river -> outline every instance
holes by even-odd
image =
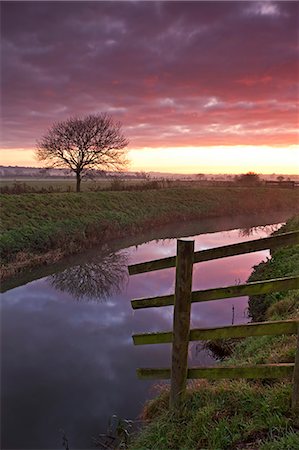
[[[133,298],[170,294],[174,289],[174,268],[128,277],[127,265],[174,255],[176,250],[176,237],[184,236],[195,240],[195,251],[267,236],[280,227],[289,215],[277,214],[268,217],[242,217],[204,220],[185,224],[175,224],[137,237],[112,242],[108,245],[65,260],[54,266],[43,268],[12,280],[2,286],[1,306],[1,343],[2,449],[61,449],[63,432],[67,437],[71,449],[92,448],[92,438],[106,431],[108,420],[112,414],[128,419],[136,419],[146,399],[154,395],[152,382],[138,380],[135,371],[137,367],[166,367],[170,365],[171,344],[134,347],[131,337],[133,333],[170,330],[172,326],[172,307],[146,309],[133,312],[129,301]],[[270,256],[268,250],[249,254],[196,264],[194,268],[193,290],[212,288],[246,282],[253,266]],[[192,327],[206,327],[248,322],[247,306],[248,298],[244,297],[192,305]],[[214,359],[196,343],[189,343],[189,366],[196,366],[215,363]]]

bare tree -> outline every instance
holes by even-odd
[[[84,117],[73,117],[63,122],[55,123],[41,139],[37,144],[36,153],[38,160],[47,162],[49,167],[65,167],[76,173],[76,191],[80,193],[80,186],[82,178],[89,171],[93,169],[110,170],[120,170],[127,166],[126,150],[125,148],[128,144],[128,140],[123,136],[120,122],[114,122],[112,118],[105,113],[92,115]]]

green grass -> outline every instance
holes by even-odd
[[[219,181],[207,181],[189,180],[163,179],[135,178],[108,177],[106,178],[101,178],[87,179],[83,178],[81,185],[81,192],[96,192],[106,190],[113,190],[117,191],[130,190],[140,190],[170,188],[197,188],[205,186],[213,187],[218,186],[226,187],[230,186],[234,187],[236,186],[234,182],[227,183]],[[9,194],[40,193],[71,192],[76,192],[76,182],[75,178],[39,178],[30,178],[23,177],[19,178],[4,178],[0,180],[0,193]]]
[[[34,178],[2,178],[0,181],[0,190],[6,190],[13,191],[17,190],[22,191],[19,193],[30,192],[30,189],[37,192],[42,192],[43,190],[47,190],[55,192],[75,192],[76,188],[76,182],[75,178],[71,179],[63,178],[42,178],[38,179]],[[81,185],[81,191],[86,192],[110,189],[115,185],[121,185],[124,187],[139,186],[145,183],[146,179],[122,179],[124,180],[107,178],[95,178],[94,180],[88,179],[83,179]]]
[[[178,449],[182,450],[209,449],[251,449],[270,448],[269,444],[274,440],[279,441],[299,442],[298,437],[293,431],[297,431],[297,423],[296,416],[289,411],[290,389],[289,384],[280,382],[272,385],[265,385],[255,382],[250,383],[243,381],[222,381],[217,383],[199,382],[190,389],[184,406],[183,416],[179,417],[167,411],[168,399],[168,392],[163,392],[159,398],[159,408],[155,399],[147,407],[147,418],[151,417],[151,422],[131,445],[130,450],[155,450]]]
[[[255,267],[255,270],[250,277],[248,281],[256,281],[262,279],[268,279],[286,276],[292,276],[299,273],[299,245],[295,246],[273,250],[271,256],[272,256],[270,261],[264,262]],[[284,311],[279,311],[279,308],[286,310],[287,316],[290,313],[289,308],[296,300],[296,294],[283,292],[281,293],[277,293],[269,294],[265,296],[251,297],[249,301],[249,313],[253,320],[257,321],[274,318],[285,317]],[[299,216],[296,216],[280,229],[279,233],[295,230],[299,230]],[[270,309],[272,304],[274,309]]]
[[[141,191],[123,191],[68,193],[36,194],[11,195],[5,194],[0,195],[1,207],[2,231],[0,242],[1,257],[4,268],[22,259],[22,268],[26,268],[26,260],[30,266],[32,255],[39,255],[58,250],[63,254],[74,253],[88,247],[104,243],[109,238],[132,235],[146,228],[152,228],[169,222],[190,220],[205,217],[214,217],[226,215],[255,214],[262,212],[280,210],[288,211],[297,203],[299,192],[295,190],[288,191],[280,189],[253,188],[249,189],[239,188],[203,188],[201,189],[164,189]]]
[[[178,449],[182,450],[203,449],[246,449],[275,450],[287,449],[292,450],[299,448],[299,417],[291,411],[290,404],[292,386],[290,380],[278,381],[273,380],[208,382],[203,380],[190,384],[183,413],[180,418],[168,411],[169,392],[163,387],[159,396],[144,406],[143,417],[151,422],[135,439],[130,448],[132,450],[155,450]],[[227,365],[238,365],[287,362],[293,362],[295,357],[296,336],[265,336],[242,339],[236,342],[232,355],[221,364]],[[278,320],[299,317],[299,291],[290,291],[274,295],[270,294],[254,299],[253,303],[264,304],[262,320]],[[273,254],[273,259],[256,267],[250,279],[258,280],[284,275],[284,267],[292,274],[299,274],[299,245],[288,249],[276,250]],[[299,215],[279,231],[291,231],[299,228]],[[260,308],[257,317],[252,309],[253,319],[260,318]]]

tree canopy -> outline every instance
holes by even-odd
[[[77,182],[76,189],[79,193],[82,177],[93,169],[108,170],[120,170],[126,167],[128,161],[126,155],[126,149],[128,142],[123,133],[121,123],[113,121],[112,117],[105,113],[101,113],[82,117],[72,117],[64,121],[53,124],[47,132],[37,143],[36,153],[38,160],[47,162],[48,167],[63,167],[68,168],[75,173]]]
[[[252,172],[250,171],[245,174],[241,174],[241,175],[235,177],[235,181],[240,184],[247,186],[256,185],[258,185],[260,182],[261,181],[259,175],[254,172]]]

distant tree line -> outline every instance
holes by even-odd
[[[254,172],[249,171],[248,173],[239,175],[240,176],[235,176],[235,181],[238,185],[239,184],[246,186],[256,186],[260,184],[262,180],[261,180],[259,175]]]

